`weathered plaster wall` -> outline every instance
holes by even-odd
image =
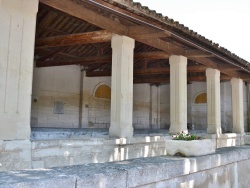
[[[79,125],[79,115],[80,93],[80,80],[81,76],[80,67],[72,65],[74,66],[55,67],[41,68],[34,68],[33,84],[31,118],[31,127],[60,127],[77,128]],[[55,111],[55,101],[59,101],[63,103],[63,113],[58,115]]]
[[[133,99],[134,102],[133,107],[133,127],[137,129],[150,128],[150,85],[148,84],[134,84]]]
[[[83,128],[108,128],[110,125],[110,99],[95,97],[95,92],[99,85],[105,85],[111,88],[111,77],[85,77],[81,72],[79,66],[67,66],[63,67],[35,68],[34,75],[32,101],[32,112],[31,127],[55,127],[76,128],[80,126]],[[147,84],[134,84],[133,93],[133,125],[135,129],[158,128],[169,128],[170,118],[170,89],[169,84],[163,85],[158,87]],[[188,85],[187,89],[188,91],[187,99],[188,114],[188,123],[198,130],[207,128],[207,103],[197,104],[194,102],[197,95],[201,93],[206,93],[206,82],[194,82]],[[221,100],[222,128],[224,132],[230,132],[232,129],[231,90],[231,86],[230,82],[223,82],[221,85]],[[54,114],[54,101],[60,101],[64,102],[64,114]],[[245,125],[247,129],[247,100],[246,87],[244,84],[244,105]],[[83,89],[80,94],[81,84]],[[82,101],[79,99],[82,95]],[[82,122],[78,123],[81,118]],[[155,101],[159,100],[159,104]]]
[[[170,126],[170,86],[171,85],[168,84],[160,86],[160,122],[161,128],[169,128]]]
[[[111,77],[86,77],[83,72],[82,78],[83,76],[82,86],[83,90],[82,95],[82,122],[81,127],[84,128],[105,128],[109,127],[110,123],[110,99],[100,98],[95,97],[95,92],[99,85],[106,85],[110,87],[111,87]]]
[[[195,102],[195,98],[200,94],[202,93],[206,93],[206,83],[204,82],[192,82],[192,84],[190,84],[191,90],[189,101],[191,104],[191,121],[190,123],[194,124],[194,128],[198,130],[201,129],[206,130],[207,126],[207,104],[205,103],[196,104]]]
[[[81,127],[84,128],[108,128],[110,125],[110,104],[111,100],[106,98],[99,98],[95,97],[95,90],[101,85],[106,85],[111,88],[111,77],[88,77],[84,76],[84,71],[81,73],[79,66],[65,66],[61,67],[35,68],[34,73],[32,98],[31,127],[50,127],[73,128]],[[150,118],[151,116],[155,121],[155,114],[150,116],[150,112],[159,106],[155,105],[151,108],[150,96],[151,96],[149,84],[134,84],[133,93],[133,126],[138,129],[150,128]],[[64,114],[54,114],[54,105],[55,101],[60,101],[64,103]],[[155,100],[155,92],[154,91],[153,96]],[[83,120],[79,123],[79,119]],[[82,93],[80,91],[82,87]]]
[[[187,102],[188,111],[187,113],[188,119],[188,123],[193,124],[195,129],[197,130],[201,129],[205,130],[207,127],[207,104],[205,103],[196,104],[195,99],[198,95],[202,93],[206,93],[206,82],[192,82],[192,84],[188,84],[187,91],[188,91]],[[232,132],[232,99],[231,82],[223,82],[220,84],[221,88],[221,118],[222,122],[221,125],[224,132]],[[160,94],[161,106],[161,126],[162,128],[169,124],[170,102],[169,104],[170,99],[169,94],[169,85],[162,85]],[[244,88],[243,94],[244,100],[243,98],[244,104],[244,120],[245,130],[247,130],[247,87],[244,83],[243,90]]]

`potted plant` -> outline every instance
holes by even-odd
[[[216,141],[213,139],[204,139],[201,137],[194,134],[192,134],[186,133],[182,131],[182,132],[175,134],[177,135],[172,135],[172,139],[171,140],[167,140],[166,139],[165,144],[167,155],[172,155],[189,156],[198,156],[210,154],[215,152],[216,145]]]

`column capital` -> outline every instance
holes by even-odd
[[[134,48],[135,46],[135,40],[129,37],[122,35],[114,34],[113,32],[111,42],[111,46],[112,48],[116,48],[118,46],[116,45],[129,46],[129,48]]]
[[[211,68],[207,68],[206,71],[206,77],[212,76],[219,77],[220,77],[220,71],[216,69]]]
[[[172,65],[174,65],[178,63],[187,64],[187,57],[179,55],[170,55],[169,59],[169,63]]]
[[[27,15],[30,14],[36,14],[38,12],[38,8],[39,0],[0,0],[0,10],[3,6],[5,10],[11,13],[16,12],[22,12],[22,13]]]
[[[232,83],[230,84],[243,84],[243,80],[242,79],[233,77],[233,79],[232,77],[230,82]]]

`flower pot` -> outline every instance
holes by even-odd
[[[171,155],[192,156],[198,156],[205,155],[213,153],[215,153],[216,145],[216,141],[213,139],[203,139],[201,140],[193,140],[189,141],[179,140],[167,140],[166,139],[165,144],[167,155]]]

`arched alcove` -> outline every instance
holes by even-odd
[[[205,93],[202,93],[198,94],[195,98],[194,103],[197,104],[202,104],[207,103],[207,94]]]
[[[97,98],[111,99],[111,88],[109,86],[102,84],[104,85],[99,85],[97,89],[96,88],[94,96]]]

